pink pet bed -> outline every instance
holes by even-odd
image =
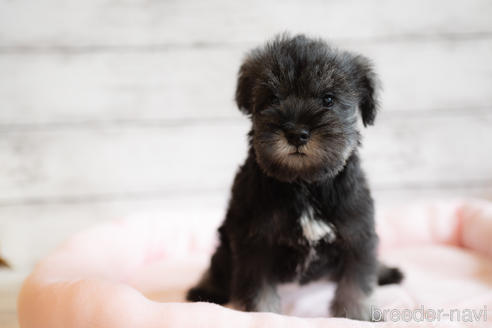
[[[206,266],[214,246],[215,232],[221,216],[204,214],[184,219],[128,219],[102,225],[73,237],[55,252],[40,262],[24,284],[18,300],[19,323],[21,328],[68,328],[89,327],[93,328],[176,327],[376,327],[492,327],[492,297],[492,203],[481,201],[461,201],[408,207],[378,212],[378,226],[381,239],[380,252],[385,262],[400,266],[407,276],[403,285],[391,285],[378,288],[371,299],[375,316],[385,313],[387,322],[371,323],[328,317],[327,308],[334,288],[329,283],[309,285],[301,289],[287,285],[281,290],[284,314],[260,313],[247,313],[208,303],[185,303],[183,299],[186,289],[194,283]]]

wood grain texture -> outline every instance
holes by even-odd
[[[372,0],[334,0],[328,1],[316,0],[303,2],[295,1],[267,1],[257,0],[244,2],[216,0],[208,1],[193,0],[189,1],[98,1],[94,0],[80,1],[49,0],[38,2],[23,0],[12,1],[2,0],[0,4],[0,47],[37,48],[79,48],[87,50],[125,50],[133,47],[150,46],[165,47],[177,45],[199,45],[233,43],[256,43],[268,36],[288,29],[292,31],[309,33],[337,39],[385,39],[441,36],[446,37],[472,36],[479,37],[492,33],[490,18],[492,6],[489,0],[418,0],[412,1]]]
[[[245,120],[226,124],[215,124],[169,128],[156,127],[145,129],[129,127],[117,128],[49,130],[27,132],[23,131],[5,133],[0,140],[0,170],[7,173],[1,176],[0,198],[2,202],[11,199],[57,197],[75,197],[79,195],[101,195],[117,193],[123,194],[128,193],[162,192],[163,195],[196,190],[207,191],[225,187],[230,183],[234,171],[246,154],[246,139],[247,125]],[[17,190],[12,189],[14,184]]]
[[[77,124],[91,122],[119,122],[159,120],[185,121],[224,118],[239,118],[233,99],[236,75],[241,59],[248,47],[212,49],[184,49],[155,53],[79,55],[52,54],[8,55],[0,56],[0,99],[2,99],[0,115],[0,129],[13,125],[54,124]],[[427,111],[466,110],[482,108],[492,102],[492,63],[489,59],[492,49],[492,40],[476,41],[434,41],[360,45],[349,48],[372,58],[383,85],[382,100],[383,111]]]
[[[0,176],[0,206],[25,200],[38,201],[44,199],[70,199],[90,195],[103,198],[109,195],[134,195],[155,193],[164,196],[176,193],[203,192],[228,189],[235,171],[246,154],[246,133],[249,127],[247,119],[229,122],[169,128],[157,126],[143,129],[132,127],[26,131],[13,131],[0,133],[0,170],[7,173]],[[471,115],[446,116],[436,115],[423,118],[414,116],[388,117],[382,114],[377,125],[364,131],[366,136],[362,153],[372,185],[376,188],[396,188],[419,185],[435,187],[464,183],[487,186],[492,180],[492,157],[484,142],[492,139],[492,111]]]

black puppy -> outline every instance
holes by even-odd
[[[378,238],[375,232],[373,201],[359,159],[357,149],[360,144],[357,113],[360,112],[364,126],[373,124],[376,114],[376,77],[368,60],[364,57],[333,49],[323,41],[302,36],[291,37],[283,35],[248,54],[240,69],[236,95],[237,106],[252,119],[252,128],[249,134],[250,153],[235,178],[226,218],[219,230],[220,244],[212,258],[210,267],[197,285],[188,292],[187,299],[193,301],[206,301],[222,304],[231,302],[248,311],[280,311],[280,301],[275,288],[280,283],[296,281],[302,284],[318,279],[330,279],[338,283],[331,309],[333,316],[370,320],[366,298],[377,284],[397,283],[403,278],[399,269],[386,267],[377,261],[376,250]]]

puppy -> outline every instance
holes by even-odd
[[[223,304],[230,302],[247,311],[263,311],[280,312],[280,301],[275,288],[278,284],[296,281],[303,284],[320,279],[334,280],[338,285],[330,308],[333,316],[364,320],[371,319],[366,299],[376,285],[400,282],[403,276],[398,269],[387,267],[377,261],[376,251],[378,239],[375,230],[373,201],[360,162],[357,150],[361,139],[358,126],[359,114],[364,126],[374,124],[377,108],[377,80],[369,61],[362,56],[336,50],[323,41],[302,36],[281,35],[262,47],[253,50],[246,58],[240,69],[235,99],[240,110],[252,119],[248,157],[236,175],[225,220],[219,229],[220,243],[211,260],[210,266],[198,284],[188,292],[187,299],[191,301],[205,301]]]

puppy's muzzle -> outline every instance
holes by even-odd
[[[308,130],[303,128],[292,128],[294,129],[289,129],[285,131],[285,135],[288,142],[290,144],[297,147],[304,145],[308,142],[310,138],[310,134]]]

